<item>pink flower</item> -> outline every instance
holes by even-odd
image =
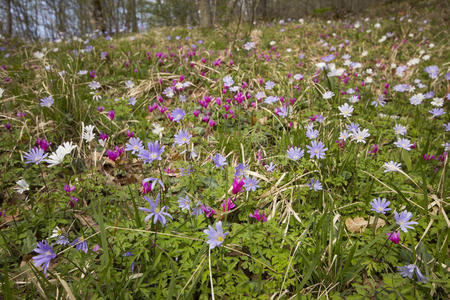
[[[116,111],[112,110],[108,112],[108,116],[112,121],[115,117],[115,112]]]
[[[66,184],[64,186],[64,190],[68,196],[72,191],[76,190],[75,189],[75,185],[71,185],[73,186]]]
[[[45,151],[47,151],[47,150],[49,146],[51,144],[44,139],[40,139],[38,138],[36,143],[39,147],[40,148]]]
[[[262,222],[266,222],[267,220],[266,215],[265,217],[265,213],[264,211],[256,210],[255,209],[254,213],[249,215],[251,218],[255,218],[258,221]]]
[[[127,130],[127,134],[128,138],[130,138],[134,136],[134,132],[132,131]]]
[[[228,198],[226,202],[225,199],[222,204],[222,207],[224,211],[228,211],[232,209],[236,206],[230,198]]]
[[[377,154],[378,150],[379,150],[379,146],[378,145],[374,145],[372,150],[368,152],[372,154]]]
[[[201,208],[205,214],[208,218],[216,214],[216,213],[213,208],[209,207],[210,206],[206,207],[205,207],[202,203]]]
[[[397,232],[387,233],[386,232],[387,237],[393,242],[396,244],[400,243],[399,242],[400,235],[400,231],[395,231]]]
[[[69,202],[70,205],[72,209],[73,208],[75,204],[76,203],[78,202],[78,198],[74,197],[75,196],[70,196],[71,200]]]
[[[243,180],[243,179],[240,180],[240,182],[236,176],[233,181],[232,187],[233,185],[232,192],[234,194],[236,194],[241,191],[244,184],[245,184]]]

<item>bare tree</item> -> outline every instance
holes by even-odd
[[[104,13],[102,2],[101,0],[92,0],[92,10],[91,23],[95,29],[102,31],[100,32],[104,32],[106,31],[106,27]]]
[[[12,0],[6,0],[6,8],[7,18],[6,31],[5,33],[7,37],[11,37],[12,35],[12,19],[11,4]]]
[[[198,4],[200,12],[200,26],[203,27],[207,27],[211,26],[211,16],[210,5],[209,0],[199,0]]]
[[[137,20],[136,13],[136,1],[134,0],[128,0],[127,16],[128,20],[128,27],[132,29],[130,30],[133,32],[138,32]]]

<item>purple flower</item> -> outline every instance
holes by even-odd
[[[398,244],[399,242],[400,235],[400,231],[396,231],[391,233],[386,233],[387,237],[395,244]]]
[[[424,70],[429,76],[432,79],[434,79],[438,77],[439,69],[436,65],[430,65],[432,66],[427,66]]]
[[[406,150],[409,151],[411,150],[411,146],[413,146],[413,144],[411,144],[410,140],[405,138],[399,138],[394,144],[398,147]]]
[[[37,243],[37,246],[33,251],[39,254],[39,255],[33,257],[34,262],[33,262],[36,267],[43,266],[43,268],[45,276],[47,276],[47,270],[52,259],[56,258],[56,255],[53,250],[51,246],[49,246],[47,242],[45,240],[41,240],[43,241]]]
[[[265,216],[265,212],[260,210],[255,210],[254,213],[249,215],[249,217],[254,218],[258,221],[262,222],[266,222],[267,221],[267,217]]]
[[[248,170],[248,167],[246,165],[239,163],[238,166],[235,167],[235,176],[239,177],[243,175],[244,173],[244,171]]]
[[[191,215],[198,216],[202,214],[202,208],[203,204],[199,201],[197,201],[197,202],[193,208],[193,210],[191,214]]]
[[[398,92],[405,92],[409,90],[410,88],[411,87],[407,84],[399,84],[393,87],[394,92],[395,91]]]
[[[111,119],[109,120],[113,120],[115,117],[115,112],[116,111],[112,110],[108,112],[108,117]]]
[[[84,251],[82,252],[87,253],[88,249],[87,244],[87,242],[85,241],[83,236],[81,236],[77,238],[69,245],[74,246],[75,244],[75,249],[79,251]]]
[[[178,122],[183,119],[185,115],[185,111],[184,110],[179,108],[176,108],[172,111],[171,116],[173,119],[173,121]]]
[[[225,237],[230,233],[228,232],[223,233],[222,223],[223,222],[219,221],[215,224],[216,230],[210,225],[209,224],[209,228],[204,230],[204,233],[207,234],[208,241],[207,242],[209,245],[209,249],[212,249],[216,247],[220,247],[224,241]]]
[[[58,237],[56,241],[56,244],[61,245],[65,245],[69,244],[69,241],[67,237],[63,235],[62,235],[58,236]]]
[[[392,209],[388,207],[390,205],[390,201],[386,201],[386,199],[385,198],[381,199],[379,196],[378,198],[374,199],[370,203],[372,207],[371,211],[373,211],[377,213],[385,214],[388,211]]]
[[[249,177],[245,177],[244,183],[244,187],[246,190],[247,191],[254,191],[259,187],[258,182],[259,184],[259,181],[253,178]]]
[[[314,178],[313,177],[308,185],[310,189],[311,190],[318,191],[322,190],[322,186],[319,180],[317,180]]]
[[[41,99],[40,100],[40,105],[43,107],[51,107],[53,105],[54,101],[54,99],[53,98],[49,96],[50,97],[45,97]]]
[[[180,129],[176,135],[175,133],[175,144],[179,145],[180,146],[184,144],[189,144],[190,140],[190,138],[193,136],[189,134],[187,130],[184,130],[184,131]]]
[[[315,141],[315,140],[311,142],[311,145],[307,145],[306,147],[308,150],[309,155],[310,153],[310,158],[312,159],[315,157],[319,158],[317,159],[322,159],[325,157],[325,153],[328,148],[326,148],[324,144],[320,141]]]
[[[129,141],[125,146],[125,151],[132,151],[132,154],[140,153],[144,149],[142,141],[138,138],[133,138],[132,136],[129,140]]]
[[[266,170],[271,173],[275,170],[276,164],[273,164],[273,162],[269,162],[271,163],[267,165],[267,163],[265,166]]]
[[[355,132],[359,129],[360,125],[356,123],[352,122],[350,122],[352,123],[348,125],[346,129],[351,132]]]
[[[221,170],[225,169],[223,168],[226,164],[227,166],[226,158],[220,154],[216,154],[213,159],[212,159],[215,164],[216,168],[220,168]]]
[[[430,112],[433,116],[433,118],[439,117],[440,116],[444,114],[445,114],[445,113],[444,109],[440,108],[434,108],[429,111],[429,114]]]
[[[427,277],[423,276],[419,268],[414,264],[410,264],[402,267],[399,266],[397,267],[399,272],[402,277],[408,277],[409,279],[413,279],[414,272],[416,274],[417,278],[418,281],[421,282],[426,283],[427,281]]]
[[[327,63],[333,60],[335,57],[333,54],[332,54],[325,56],[321,57],[321,60]]]
[[[396,212],[394,212],[395,216],[394,215],[397,224],[399,225],[401,230],[405,232],[408,232],[408,229],[415,229],[410,225],[418,224],[418,223],[414,221],[410,221],[411,217],[412,217],[412,213],[405,210],[401,212],[400,215]]]
[[[445,128],[446,132],[450,131],[450,122],[446,124],[443,124],[444,128]]]
[[[294,161],[296,161],[300,159],[304,156],[304,150],[298,147],[292,147],[292,146],[287,150],[287,154],[288,158]]]
[[[48,156],[48,154],[45,154],[43,149],[42,148],[34,147],[34,148],[24,155],[24,158],[28,160],[24,162],[27,163],[25,164],[32,163],[39,164],[42,160]]]
[[[306,137],[307,137],[312,140],[317,138],[319,134],[319,131],[315,129],[311,128],[308,128],[306,132]]]
[[[186,196],[182,197],[181,196],[178,198],[179,208],[181,208],[183,210],[189,210],[190,208],[190,203],[191,203],[190,199]]]
[[[390,162],[384,163],[383,167],[385,168],[384,173],[391,172],[397,172],[401,170],[401,163],[396,162],[392,161],[388,161]]]
[[[140,207],[137,209],[148,212],[150,213],[145,217],[144,221],[148,223],[149,219],[153,217],[153,222],[155,225],[158,221],[162,223],[164,227],[166,224],[166,220],[165,216],[170,217],[168,218],[172,219],[172,216],[168,213],[164,211],[168,209],[167,205],[160,208],[158,208],[159,197],[159,193],[157,195],[154,202],[152,197],[148,198],[149,197],[144,196],[144,199],[149,203],[150,207],[150,209],[142,207]]]
[[[161,148],[160,149],[159,144],[156,140],[154,144],[150,142],[147,144],[148,150],[142,149],[139,154],[139,158],[143,159],[145,163],[150,163],[155,160],[161,160],[161,155],[164,151],[165,146],[161,146]]]

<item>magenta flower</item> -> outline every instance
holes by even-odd
[[[46,152],[49,146],[51,144],[44,139],[40,139],[38,138],[36,142],[36,143],[40,149],[41,148],[45,153],[45,150]]]
[[[387,237],[395,244],[398,244],[399,242],[400,235],[400,231],[396,231],[391,233],[386,233]]]
[[[255,209],[254,213],[249,215],[251,218],[255,218],[257,221],[262,222],[266,222],[267,220],[266,215],[265,217],[265,213],[264,211],[256,210]]]
[[[224,211],[229,211],[231,210],[236,206],[230,198],[227,198],[229,199],[223,201],[222,205],[221,205]]]
[[[241,191],[245,183],[243,179],[239,180],[236,176],[233,181],[233,185],[232,192],[234,194],[236,194]]]
[[[106,141],[104,140],[108,139],[109,136],[107,134],[100,132],[99,135],[100,135],[100,139],[103,141]]]
[[[377,154],[378,150],[379,150],[379,146],[378,145],[374,145],[372,149],[372,150],[369,151],[370,154]]]
[[[207,207],[202,204],[201,203],[201,208],[205,214],[208,218],[216,214],[215,210],[212,208],[208,206]]]
[[[108,117],[111,119],[109,120],[113,120],[115,117],[115,112],[116,111],[112,110],[108,112]]]
[[[68,196],[72,191],[76,190],[75,189],[75,185],[71,186],[72,185],[65,184],[64,186],[64,190]]]

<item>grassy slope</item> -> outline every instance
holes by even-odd
[[[448,176],[442,162],[422,160],[423,154],[443,154],[442,143],[449,141],[442,124],[449,122],[448,113],[437,119],[430,118],[431,98],[417,108],[408,103],[414,93],[433,91],[439,97],[445,97],[449,86],[444,77],[448,67],[448,31],[443,25],[445,13],[435,3],[424,8],[410,8],[404,4],[378,8],[366,15],[339,20],[306,19],[305,24],[294,23],[218,28],[213,31],[181,28],[167,28],[134,36],[118,36],[109,41],[102,38],[88,40],[94,51],[81,53],[87,44],[77,41],[37,45],[16,41],[4,44],[11,57],[0,60],[6,69],[0,70],[2,79],[11,78],[3,87],[0,120],[11,124],[12,130],[1,129],[0,144],[2,213],[1,242],[4,274],[8,274],[9,285],[2,285],[4,295],[13,294],[20,298],[55,297],[57,290],[73,293],[77,298],[134,298],[179,296],[209,299],[213,289],[216,297],[246,298],[291,297],[299,294],[367,297],[376,295],[393,298],[419,296],[445,297],[448,285],[448,220],[445,215],[447,208]],[[409,210],[419,224],[407,233],[401,233],[400,244],[385,243],[385,233],[396,227],[392,211],[381,217],[386,223],[374,233],[371,224],[364,231],[355,218],[360,217],[366,221],[374,215],[368,202],[377,197],[388,198],[393,211]],[[31,264],[36,242],[47,238],[58,225],[71,241],[84,235],[90,250],[97,243],[102,250],[85,253],[52,243],[59,256],[51,262],[47,280]],[[164,203],[173,217],[166,227],[159,226],[155,245],[154,224],[144,224],[144,214],[136,208],[149,206],[140,194],[141,180],[147,177],[162,177],[164,184]],[[340,43],[350,42],[333,62],[339,67],[343,67],[345,52],[364,67],[345,84],[335,77],[329,80],[321,73],[314,82],[319,57],[331,54],[320,38],[338,48]],[[158,140],[166,146],[162,161],[144,164],[128,151],[113,163],[106,158],[105,151],[127,143],[127,129],[145,143]],[[64,141],[73,141],[78,147],[60,165],[50,168],[23,163],[23,157],[35,144],[37,137],[52,141],[51,152]],[[335,141],[350,122],[339,115],[338,107],[350,97],[339,92],[350,88],[359,88],[361,97],[350,119],[371,132],[365,144],[347,141],[341,149]],[[286,150],[292,145],[305,149],[311,143],[305,134],[310,115],[323,114],[325,122],[315,126],[328,150],[323,160],[309,160],[309,154],[295,163],[286,157]],[[224,214],[220,203],[229,196],[237,163],[245,163],[260,182],[257,191],[238,193],[235,209]],[[248,84],[243,90],[254,96],[240,104],[234,99],[230,104],[236,118],[223,119],[224,110],[213,101],[206,110],[197,102],[207,97],[226,99],[235,97],[235,93],[223,94],[223,77],[230,74],[237,85]],[[273,110],[281,104],[251,106],[255,94],[265,89],[259,78],[276,82],[275,88],[265,94],[294,100],[289,117],[276,116]],[[220,219],[229,233],[224,248],[208,251],[203,230]],[[215,209],[217,213],[214,218],[194,217],[178,208],[178,198],[181,194]],[[192,159],[178,147],[172,148],[174,134],[181,128],[189,129],[198,158]],[[424,284],[399,276],[396,267],[416,263],[430,280]],[[418,146],[412,151],[401,150],[393,144],[397,139],[392,128],[397,124],[407,125],[407,137]],[[164,97],[163,91],[182,76],[193,84],[172,98]],[[418,77],[426,87],[410,93],[396,93],[391,88],[398,83],[412,83]],[[401,79],[390,64],[404,65],[411,59],[429,54],[431,59],[409,67]],[[94,124],[97,138],[89,144],[81,141],[82,125]],[[62,186],[69,182],[77,186],[74,194],[79,200],[72,209]],[[390,84],[386,107],[374,107],[371,103],[384,89],[386,83]],[[391,160],[401,162],[404,173],[384,173],[383,163]],[[177,107],[183,108],[187,114],[182,122],[170,122],[166,114]],[[223,171],[215,168],[210,159],[217,153],[227,156],[227,165]],[[267,223],[258,223],[247,216],[260,208],[270,217]],[[439,78],[431,81],[423,68],[436,64],[441,70]],[[20,195],[13,188],[21,177],[30,184],[30,190]],[[102,85],[98,92],[102,99],[95,101],[88,85],[94,79]],[[161,95],[168,112],[148,111]],[[51,108],[41,108],[38,100],[50,94],[56,101]],[[313,192],[307,185],[313,177],[320,180],[324,190]],[[264,162],[278,164],[273,173],[268,173],[258,158],[258,150]],[[200,120],[207,110],[217,124],[213,128]],[[99,131],[109,135],[106,146],[97,143]],[[155,122],[164,127],[162,138],[152,132]],[[244,42],[256,41],[256,49],[249,51],[242,49]],[[76,74],[81,70],[96,70],[96,78]],[[345,27],[359,20],[365,32]],[[337,95],[325,101],[321,94],[328,89]],[[191,43],[198,46],[195,56],[188,57]],[[383,43],[376,42],[387,32],[395,33]],[[381,147],[377,155],[368,154],[375,143]],[[298,82],[287,74],[304,74],[304,79]],[[180,168],[193,170],[191,176],[182,176]],[[136,97],[136,106],[127,105],[129,97]],[[46,54],[41,60],[33,55],[36,50]],[[373,78],[373,82],[360,86],[365,77]],[[114,121],[106,116],[109,110],[115,110]],[[102,51],[108,51],[107,59],[99,59]],[[183,104],[178,100],[181,93],[188,99]],[[125,88],[129,79],[134,83],[134,88]],[[200,117],[193,117],[192,110],[200,110]],[[162,192],[157,184],[152,196]],[[227,47],[235,46],[230,57]],[[123,256],[129,250],[134,256]],[[372,68],[372,76],[364,71]]]

